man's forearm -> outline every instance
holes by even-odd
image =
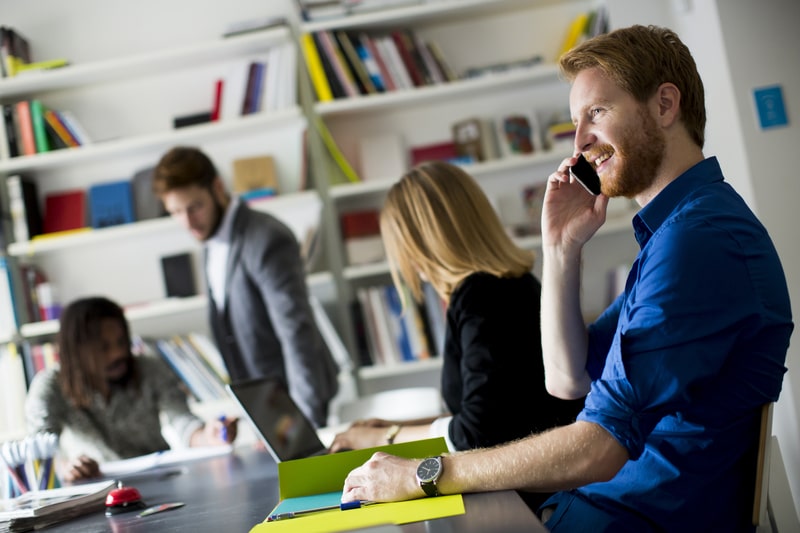
[[[581,253],[579,249],[567,251],[559,247],[546,247],[543,251],[543,264],[541,310],[541,337],[547,389],[552,395],[566,399],[573,399],[582,397],[588,392],[591,381],[585,369],[587,349],[586,327],[582,317],[580,299]]]
[[[587,422],[577,422],[568,426],[558,428],[524,439],[494,448],[464,452],[445,457],[444,474],[439,484],[444,494],[516,489],[546,492],[571,489],[593,482],[606,481],[614,477],[628,459],[627,451],[603,427]]]

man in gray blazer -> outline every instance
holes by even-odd
[[[209,317],[214,337],[233,381],[272,376],[282,381],[303,412],[319,427],[326,423],[329,402],[338,389],[337,367],[317,328],[310,306],[303,265],[298,243],[291,230],[273,216],[253,210],[229,194],[212,161],[199,149],[191,147],[175,147],[163,155],[154,171],[153,188],[168,212],[196,238],[204,244],[205,270],[210,296]]]

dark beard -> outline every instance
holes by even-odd
[[[623,132],[622,137],[614,154],[614,158],[618,157],[622,163],[617,174],[609,179],[600,180],[602,193],[609,197],[619,197],[634,198],[652,185],[654,181],[658,170],[663,162],[666,142],[665,137],[644,105],[639,108],[640,127]],[[613,150],[609,145],[598,149],[598,153]]]
[[[127,386],[130,382],[133,377],[134,373],[133,365],[134,363],[132,355],[129,355],[127,359],[126,371],[123,375],[118,378],[112,379],[107,379],[107,383],[110,388],[123,388]]]
[[[211,239],[218,232],[223,220],[225,212],[225,208],[219,201],[215,196],[213,196],[214,208],[214,214],[215,216],[213,225],[207,236],[205,240]]]

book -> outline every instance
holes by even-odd
[[[503,146],[502,151],[504,155],[523,154],[529,154],[534,152],[534,131],[530,120],[527,115],[519,114],[511,114],[503,117],[500,121],[501,131],[499,132],[498,139]]]
[[[95,184],[90,187],[88,193],[89,211],[90,215],[89,220],[92,228],[101,228],[129,223],[135,221],[132,193],[130,181],[126,179],[117,181]]]
[[[329,31],[323,30],[316,33],[321,46],[322,53],[330,64],[338,83],[342,87],[345,96],[350,97],[359,95],[359,91],[357,87],[352,74],[348,68],[342,51],[339,47],[338,41],[335,41]]]
[[[21,263],[19,266],[22,290],[27,322],[36,322],[44,320],[40,307],[38,292],[38,286],[49,281],[43,270],[34,264],[26,263]]]
[[[286,43],[274,47],[270,51],[270,61],[274,60],[277,64],[272,67],[268,64],[268,102],[266,110],[271,111],[283,109],[296,106],[298,101],[297,78],[297,50],[292,43]]]
[[[178,116],[173,119],[173,127],[177,129],[190,126],[207,123],[212,121],[213,112],[204,111],[187,115]]]
[[[412,32],[410,36],[422,60],[425,69],[429,74],[431,82],[435,84],[442,83],[446,81],[445,75],[440,69],[438,64],[435,60],[428,46],[417,33]]]
[[[301,35],[301,47],[307,70],[316,94],[318,101],[323,102],[333,100],[333,95],[322,65],[313,37],[310,33],[305,33]]]
[[[379,219],[379,213],[374,208],[343,213],[340,217],[341,232],[345,250],[345,254],[348,264],[355,265],[377,262],[385,259],[385,252],[380,234]]]
[[[135,220],[143,220],[161,217],[167,215],[166,209],[160,199],[157,197],[152,188],[154,167],[146,167],[135,172],[130,182]]]
[[[242,107],[245,100],[250,67],[252,60],[246,58],[233,61],[227,69],[226,75],[224,76],[219,116],[220,120],[225,121],[238,118],[242,113]]]
[[[18,64],[16,70],[16,75],[38,73],[64,67],[69,65],[69,60],[65,58],[58,58],[53,59],[21,64]]]
[[[427,46],[440,71],[443,75],[446,81],[450,82],[458,80],[459,77],[451,67],[449,63],[446,59],[438,43],[434,41],[428,41]]]
[[[375,43],[381,56],[385,59],[386,64],[397,89],[409,89],[414,87],[414,83],[409,74],[401,57],[398,49],[392,38],[389,35],[376,38]]]
[[[221,79],[217,79],[214,84],[214,92],[212,106],[211,117],[211,121],[216,121],[220,120],[222,97],[224,81]]]
[[[452,161],[458,158],[458,155],[455,142],[451,140],[435,143],[411,147],[410,152],[410,160],[412,168],[421,162],[438,160],[443,161]]]
[[[363,32],[360,37],[361,41],[367,48],[370,54],[373,58],[377,66],[386,91],[394,91],[397,87],[389,69],[387,62],[379,50],[377,44],[377,39]]]
[[[42,217],[38,197],[38,187],[35,181],[19,175],[12,175],[7,178],[7,188],[9,199],[9,209],[11,217],[13,237],[15,242],[26,242],[33,237],[42,233]]]
[[[83,126],[75,116],[73,113],[67,110],[54,111],[61,122],[69,132],[72,137],[81,145],[87,145],[92,143],[92,140]]]
[[[344,57],[350,69],[354,76],[360,94],[371,94],[377,92],[373,84],[366,67],[359,56],[352,38],[347,32],[340,30],[335,32],[335,36],[340,45],[341,50],[344,52]]]
[[[232,164],[233,168],[233,191],[236,193],[242,193],[259,189],[272,189],[274,193],[278,192],[279,188],[275,163],[274,158],[268,155],[235,159]]]
[[[12,279],[11,266],[6,257],[0,255],[0,342],[5,342],[11,339],[15,333],[19,324],[13,283]]]
[[[485,161],[497,158],[497,151],[495,147],[494,132],[490,122],[480,118],[472,118],[461,120],[455,123],[451,126],[456,153],[460,157],[468,157],[475,161]]]
[[[358,56],[363,64],[374,87],[376,92],[386,92],[386,85],[383,79],[378,63],[367,45],[369,38],[363,31],[357,37],[355,46]]]
[[[12,77],[16,76],[19,66],[31,62],[30,46],[28,40],[14,28],[7,26],[0,27],[0,61],[3,67],[3,77]]]
[[[223,358],[217,347],[211,339],[205,335],[195,332],[191,332],[186,335],[186,339],[205,360],[218,376],[223,383],[230,383],[231,379]]]
[[[6,160],[11,157],[10,140],[7,126],[8,124],[5,112],[6,105],[0,104],[0,128],[0,161]],[[14,142],[15,140],[15,134],[14,136]]]
[[[90,483],[78,484],[66,487],[62,487],[41,491],[31,491],[11,500],[0,500],[0,522],[11,532],[36,530],[86,514],[103,511],[108,493],[116,487],[116,480],[105,480]]]
[[[0,434],[5,434],[25,426],[25,412],[24,408],[27,386],[23,362],[16,343],[11,342],[0,344],[0,376],[3,376],[3,386],[0,390],[0,430]]]
[[[325,51],[319,31],[311,34],[324,73],[334,99],[343,98],[348,94],[336,75],[332,60]]]
[[[585,35],[590,19],[589,13],[583,12],[575,17],[568,27],[559,52],[556,59],[560,58],[562,55],[570,50],[580,42],[581,38]]]
[[[62,142],[63,143],[70,147],[75,147],[80,146],[80,142],[73,136],[61,120],[58,114],[52,110],[46,109],[44,112],[44,118],[46,123]]]
[[[31,114],[29,101],[20,101],[15,104],[16,117],[19,130],[18,138],[21,143],[21,155],[36,155],[37,149]]]
[[[17,157],[20,153],[19,139],[17,134],[18,128],[16,125],[16,115],[14,107],[12,104],[3,104],[2,109],[3,128],[5,131],[5,140],[7,144],[7,157],[10,158]]]
[[[247,82],[246,88],[242,104],[241,115],[251,114],[257,112],[260,108],[260,102],[263,91],[262,84],[264,81],[264,77],[266,66],[263,62],[257,61],[252,61],[249,66]]]
[[[161,257],[161,264],[166,296],[168,297],[185,297],[197,295],[197,287],[195,281],[194,270],[192,262],[192,256],[190,252],[185,252]]]
[[[86,228],[86,194],[84,190],[73,189],[65,191],[56,191],[47,193],[45,197],[43,221],[43,233],[45,234]]]
[[[423,73],[419,68],[415,59],[412,53],[411,45],[407,35],[404,31],[398,30],[390,31],[390,36],[400,56],[402,63],[410,77],[415,87],[420,87],[426,85],[426,80]]]

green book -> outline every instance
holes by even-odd
[[[38,100],[35,99],[30,101],[30,111],[37,153],[41,153],[50,151],[50,143],[48,138],[44,115],[45,109],[42,103]]]

